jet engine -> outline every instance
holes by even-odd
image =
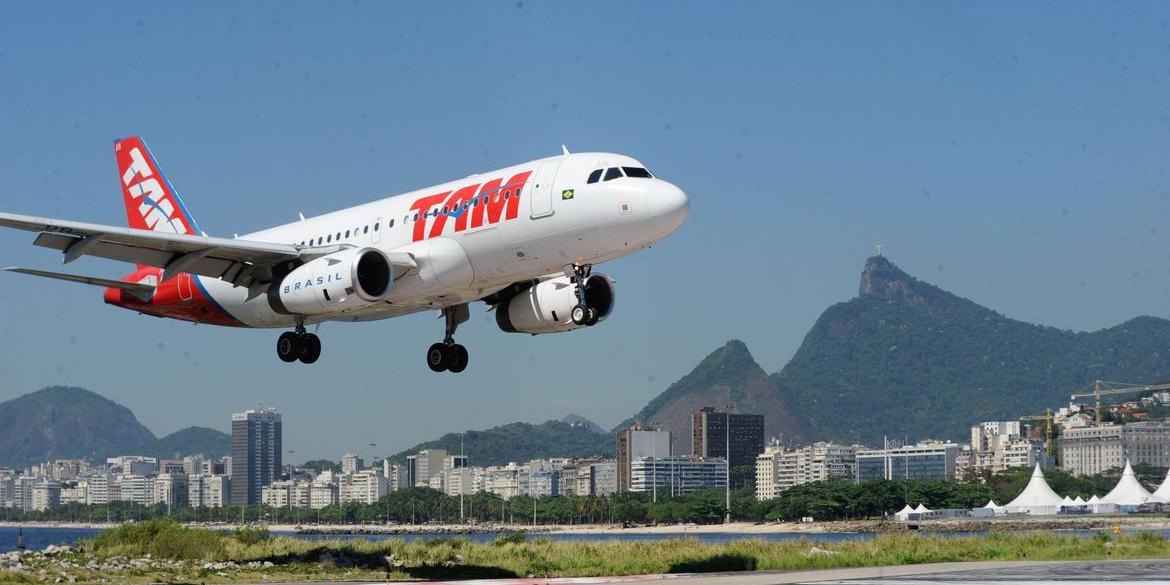
[[[394,278],[392,265],[384,252],[374,248],[351,248],[316,258],[294,269],[269,287],[267,298],[272,309],[279,314],[315,315],[345,311],[383,301],[388,297]]]
[[[520,291],[500,302],[496,309],[496,321],[502,331],[536,334],[562,332],[588,326],[574,323],[570,314],[578,302],[574,286],[568,277],[562,276],[540,282]],[[584,280],[585,303],[596,312],[597,317],[593,324],[607,318],[612,311],[615,303],[615,291],[612,283],[605,275],[595,273]]]

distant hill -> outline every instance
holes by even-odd
[[[606,432],[600,425],[582,416],[570,413],[563,417],[562,416],[561,422],[575,427],[579,427],[597,433],[602,434]]]
[[[88,390],[74,387],[50,387],[0,403],[0,466],[22,467],[54,459],[84,458],[99,461],[109,456],[135,454],[171,457],[176,452],[187,454],[203,452],[223,454],[230,449],[230,437],[217,431],[196,427],[185,429],[160,440],[148,429],[140,423],[129,409]]]
[[[781,436],[785,439],[803,440],[811,437],[810,428],[773,381],[755,361],[745,344],[739,340],[732,340],[707,356],[689,373],[648,403],[639,413],[618,427],[625,427],[635,422],[646,424],[658,423],[663,428],[671,431],[674,437],[676,454],[691,454],[690,438],[693,412],[707,405],[723,412],[729,406],[733,412],[765,415],[765,436]]]
[[[598,433],[584,426],[551,420],[537,425],[520,422],[503,425],[480,431],[466,431],[463,438],[463,451],[468,457],[471,465],[503,465],[513,461],[518,463],[537,458],[564,457],[613,456],[616,447],[610,436]],[[451,454],[460,454],[460,433],[448,433],[436,440],[421,443],[390,458],[398,463],[421,450],[435,448],[447,450]]]
[[[1010,419],[1067,403],[1070,392],[1088,388],[1095,378],[1142,383],[1170,378],[1170,320],[1141,316],[1118,326],[1091,333],[1073,332],[1014,320],[906,274],[884,257],[871,257],[864,266],[857,298],[831,306],[821,315],[790,362],[773,379],[818,438],[881,444],[882,435],[913,440],[930,437],[960,439],[966,436],[970,425],[984,420]]]
[[[185,455],[197,453],[213,458],[218,458],[230,455],[231,447],[231,436],[220,431],[204,427],[193,426],[181,430],[156,440],[152,453],[159,457],[166,458],[174,457],[176,453]]]

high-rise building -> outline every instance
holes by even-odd
[[[635,425],[629,428],[620,430],[617,435],[617,491],[631,491],[631,467],[634,460],[647,457],[654,458],[671,457],[673,453],[672,437],[670,432],[656,429],[648,429],[639,425]]]
[[[273,408],[263,408],[232,414],[232,499],[232,504],[238,506],[254,504],[260,501],[262,488],[279,479],[282,469],[282,426],[281,415]]]
[[[187,505],[189,500],[189,493],[188,476],[181,473],[160,473],[153,482],[153,490],[152,503],[165,505],[169,508],[179,508]]]
[[[419,452],[415,458],[415,470],[414,485],[419,486],[429,486],[431,477],[439,475],[445,470],[451,461],[446,450],[440,449],[428,449]]]
[[[351,453],[348,453],[343,456],[341,464],[341,472],[347,474],[353,474],[358,472],[363,466],[363,461],[361,457]]]
[[[1096,475],[1112,468],[1123,468],[1127,460],[1135,465],[1143,463],[1156,467],[1170,467],[1170,424],[1163,422],[1142,422],[1122,425],[1112,425],[1065,429],[1060,439],[1060,466],[1071,473],[1085,475]]]
[[[719,412],[710,407],[703,407],[694,413],[692,419],[692,452],[696,457],[707,458],[727,458],[731,466],[754,465],[757,455],[764,450],[764,415],[739,414]],[[726,446],[730,439],[730,455]]]

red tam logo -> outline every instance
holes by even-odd
[[[518,217],[521,191],[532,171],[524,171],[513,176],[506,183],[501,179],[494,179],[481,184],[469,185],[453,191],[447,191],[419,198],[412,204],[410,211],[419,214],[414,226],[412,237],[414,242],[441,236],[449,222],[449,218],[454,220],[454,233],[498,223],[502,220],[511,220]],[[426,228],[428,220],[431,227],[428,235]]]

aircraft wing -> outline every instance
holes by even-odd
[[[63,252],[65,264],[85,255],[163,268],[164,280],[184,272],[222,279],[239,287],[271,281],[272,268],[283,262],[312,258],[342,250],[343,246],[303,247],[285,244],[179,234],[4,213],[0,213],[0,225],[39,233],[33,244]],[[395,267],[403,272],[417,268],[414,258],[407,254],[391,254],[390,258]]]

